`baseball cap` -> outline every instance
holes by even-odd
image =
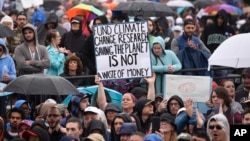
[[[22,136],[24,139],[28,139],[30,135],[31,136],[38,137],[40,136],[35,132],[31,130],[27,130],[23,132]]]
[[[27,125],[25,126],[31,127],[31,126],[33,122],[34,121],[28,120],[22,120],[18,125],[18,129],[23,125]]]
[[[177,141],[182,140],[187,140],[188,141],[192,139],[190,138],[192,138],[190,134],[186,133],[182,133],[178,135],[177,140]]]
[[[169,123],[175,127],[176,130],[175,120],[173,116],[167,113],[163,113],[162,115],[161,113],[160,120],[161,121],[167,121],[165,122]]]
[[[120,135],[131,135],[138,130],[137,129],[137,128],[135,124],[133,123],[123,123],[120,129],[119,134]]]
[[[108,103],[105,109],[105,113],[108,111],[113,111],[118,113],[122,112],[121,111],[118,105],[114,103]]]
[[[131,93],[135,96],[137,100],[142,97],[147,95],[147,91],[145,89],[141,87],[134,87],[131,91]]]
[[[99,112],[98,113],[99,109],[93,106],[89,106],[84,110],[84,114],[88,113],[92,113],[96,114],[100,113]]]
[[[70,22],[73,23],[80,23],[80,21],[74,19]]]
[[[37,127],[30,130],[27,130],[23,132],[22,137],[23,138],[27,140],[28,140],[28,139],[30,136],[39,137],[41,141],[46,141],[50,139],[48,131],[42,128]]]

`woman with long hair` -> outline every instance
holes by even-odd
[[[230,99],[231,97],[232,103],[231,101],[231,106],[236,108],[241,112],[243,112],[244,111],[241,104],[239,102],[235,101],[235,85],[233,81],[228,79],[223,79],[220,84],[220,86],[224,87],[228,92]]]
[[[61,39],[60,32],[55,29],[50,29],[47,33],[46,37],[45,44],[47,47],[48,53],[50,58],[50,62],[51,64],[49,68],[48,68],[46,73],[52,75],[56,75],[56,76],[60,75],[63,71],[65,58],[66,58],[64,53],[66,53],[66,52],[65,48],[61,48],[57,45],[60,43]]]
[[[223,113],[227,118],[229,123],[232,124],[241,123],[241,112],[237,109],[236,108],[231,106],[231,102],[232,102],[231,98],[229,96],[228,91],[223,87],[219,86],[215,89],[214,89],[212,93],[210,98],[212,103],[215,106],[212,109],[209,118],[212,115],[220,113]]]

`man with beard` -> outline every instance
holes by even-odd
[[[15,48],[19,45],[24,42],[23,36],[22,33],[22,29],[28,22],[27,16],[25,12],[23,11],[22,11],[18,13],[16,18],[16,22],[17,26],[14,30],[15,34],[13,37],[7,37],[7,41],[10,55],[13,56]]]
[[[14,109],[11,109],[8,115],[8,117],[10,124],[10,129],[5,132],[5,135],[4,135],[7,140],[12,140],[14,138],[18,138],[18,126],[25,117],[24,111],[22,109],[16,108],[12,108]]]
[[[239,86],[236,91],[235,97],[235,101],[240,102],[242,105],[243,109],[245,109],[249,108],[250,92],[250,68],[247,68],[243,69],[241,76],[242,74],[242,85]]]
[[[22,28],[22,33],[25,41],[15,49],[15,53],[14,51],[15,56],[14,58],[16,62],[16,68],[18,72],[17,74],[19,75],[30,74],[44,73],[44,69],[46,69],[50,66],[50,62],[48,54],[46,47],[38,44],[38,39],[36,30],[34,26],[30,24],[28,24]]]
[[[60,110],[57,106],[52,106],[54,107],[50,107],[47,112],[46,122],[48,123],[49,127],[48,126],[48,130],[50,137],[51,141],[60,141],[60,140],[65,134],[63,132],[64,129],[60,126],[60,121],[62,118],[62,116]]]
[[[196,27],[196,22],[192,19],[186,19],[183,25],[183,29],[184,31],[182,35],[178,37],[173,39],[171,45],[171,50],[175,52],[180,61],[182,65],[182,69],[188,69],[203,68],[207,68],[208,66],[208,57],[209,59],[211,53],[210,52],[206,47],[202,41],[194,35],[194,34]],[[181,74],[186,75],[193,75],[204,76],[208,76],[211,74],[208,72],[202,72],[204,71],[198,72],[184,72]]]
[[[187,19],[184,21],[183,30],[183,34],[178,37],[173,39],[171,45],[171,50],[178,54],[178,52],[185,48],[189,47],[193,49],[201,49],[209,51],[209,50],[200,39],[195,36],[194,37],[194,33],[196,29],[196,24],[194,20],[192,19]]]

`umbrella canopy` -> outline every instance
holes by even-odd
[[[9,27],[2,24],[0,24],[0,38],[10,37],[15,35],[15,32],[9,28]]]
[[[210,66],[215,65],[219,66],[223,66],[235,68],[243,68],[250,67],[250,54],[249,56],[250,48],[250,33],[243,33],[245,34],[241,34],[235,35],[229,38],[220,44],[218,47],[210,57],[208,61],[209,61],[209,68],[207,69],[210,69]]]
[[[3,83],[0,82],[0,97],[5,96],[7,96],[13,94],[13,92],[3,92],[4,86],[5,88],[7,84]]]
[[[92,20],[91,19],[95,18],[95,16],[99,16],[103,15],[103,12],[95,7],[96,6],[80,3],[82,4],[79,4],[73,7],[66,12],[66,13],[70,20],[73,17],[78,15],[90,17],[88,16],[90,15],[93,17],[90,19],[88,17],[88,20]]]
[[[193,5],[196,7],[200,8],[204,8],[210,6],[218,4],[216,1],[208,0],[195,0],[194,2],[193,0]]]
[[[116,104],[121,108],[122,97],[122,93],[119,92],[108,88],[104,87],[104,89],[107,93],[109,96],[111,100],[111,102]],[[98,88],[98,85],[94,85],[94,86],[85,87],[81,87],[77,88],[79,92],[85,93],[89,93],[87,94],[91,95],[91,104],[93,104],[94,100],[94,99],[96,96]],[[61,103],[67,106],[70,101],[72,96],[73,95],[70,95],[65,98],[65,100]]]
[[[175,13],[170,7],[165,4],[157,2],[145,1],[130,1],[128,2],[121,2],[111,11],[121,11],[124,13],[126,13],[131,16],[143,16],[147,17],[154,16],[162,16],[175,15]]]
[[[232,15],[242,15],[243,13],[243,12],[240,8],[226,4],[218,4],[210,6],[209,6],[204,9],[204,12],[210,15],[214,15],[217,14],[218,11],[224,9],[224,10]]]
[[[190,1],[184,0],[171,0],[169,1],[165,4],[171,7],[194,7],[194,6]]]
[[[6,92],[12,92],[20,94],[31,95],[62,95],[75,94],[79,93],[75,86],[70,83],[69,81],[62,77],[58,76],[47,75],[41,74],[37,74],[33,75],[23,75],[18,77],[12,81],[5,87],[3,91]]]

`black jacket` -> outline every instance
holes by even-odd
[[[215,19],[214,24],[206,26],[201,36],[201,39],[207,48],[213,53],[216,48],[225,40],[230,36],[235,35],[235,33],[234,29],[230,26],[228,25],[229,19],[229,14],[224,10],[220,10],[215,17]],[[223,19],[224,20],[222,25],[220,27],[217,22],[218,17],[222,17]]]

